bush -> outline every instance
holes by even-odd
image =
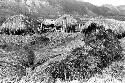
[[[88,79],[97,73],[102,74],[102,70],[107,67],[113,62],[121,60],[123,56],[121,53],[122,49],[120,45],[120,43],[116,37],[113,31],[109,29],[107,30],[105,30],[103,26],[98,26],[94,23],[92,23],[87,29],[83,31],[84,36],[85,46],[74,49],[73,50],[69,56],[65,59],[59,62],[56,62],[49,64],[48,68],[46,68],[46,72],[55,80],[58,78],[62,80],[63,81],[67,81],[67,80],[71,81],[75,79],[81,80],[82,79]],[[89,46],[89,50],[88,48]]]
[[[0,26],[5,22],[6,18],[4,17],[0,17]]]

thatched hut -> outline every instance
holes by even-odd
[[[54,27],[55,23],[55,19],[44,19],[41,25],[43,31],[50,30],[52,30]]]
[[[5,21],[0,28],[1,33],[3,34],[4,33],[10,35],[10,34],[15,35],[20,35],[33,34],[37,33],[38,28],[41,26],[41,22],[40,24],[41,20],[34,17],[25,16],[20,14],[21,15],[16,15],[12,16]]]
[[[26,17],[20,14],[21,15],[16,15],[9,17],[11,18],[6,19],[6,20],[2,25],[0,28],[1,33],[3,34],[4,33],[9,35],[12,34],[18,34],[19,35],[24,33],[25,31],[23,30],[27,29],[26,24],[25,25],[24,19],[26,19]]]
[[[5,21],[0,28],[0,37],[4,39],[7,43],[11,44],[24,45],[28,44],[33,41],[34,41],[34,37],[36,36],[36,32],[35,32],[37,29],[38,25],[40,25],[40,23],[38,22],[41,22],[36,20],[38,19],[34,20],[36,19],[28,17],[27,16],[19,15],[15,15],[13,16],[12,16]]]
[[[25,27],[25,23],[23,21],[25,18],[25,16],[21,15],[16,15],[12,16],[5,21],[2,25],[1,29],[5,29],[6,28],[12,30],[23,29],[27,28]]]
[[[67,31],[65,32],[70,32],[70,29],[72,31],[73,30],[75,25],[77,24],[77,20],[73,18],[73,16],[65,14],[63,15],[57,19],[56,18],[55,25],[57,28],[57,30],[61,30],[62,32]]]

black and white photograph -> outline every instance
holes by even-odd
[[[0,83],[125,83],[125,0],[0,0]]]

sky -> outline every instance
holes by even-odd
[[[104,4],[111,4],[115,6],[121,5],[125,5],[125,0],[77,0],[80,1],[89,2],[95,5],[100,6]]]

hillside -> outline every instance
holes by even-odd
[[[107,16],[108,16],[125,15],[124,12],[125,12],[124,10],[124,6],[121,6],[115,7],[111,5],[104,5],[99,7],[87,2],[82,2],[74,0],[34,0],[36,1],[32,0],[11,0],[7,1],[9,0],[3,0],[5,1],[0,1],[1,2],[0,5],[0,15],[1,17],[5,17],[5,18],[12,15],[21,13],[27,15],[40,16],[44,17],[51,18],[55,17],[61,14],[70,14],[77,15],[75,14],[81,15],[98,16],[98,15]]]
[[[1,0],[0,3],[0,83],[57,83],[58,79],[62,83],[67,83],[71,82],[71,83],[75,80],[80,81],[80,83],[112,83],[125,83],[125,23],[125,6],[116,6],[105,4],[101,6],[97,6],[87,2],[82,2],[74,0]]]
[[[123,80],[125,75],[120,73],[124,73],[124,68],[125,68],[122,64],[117,66],[117,64],[123,63],[124,61],[124,50],[122,46],[120,45],[124,45],[124,41],[120,41],[124,36],[120,37],[120,39],[117,35],[117,34],[121,35],[122,33],[123,35],[125,30],[124,27],[125,23],[123,21],[113,20],[115,19],[97,18],[93,18],[86,22],[79,32],[67,32],[55,31],[43,33],[39,33],[36,31],[38,27],[39,23],[40,22],[37,22],[36,18],[24,16],[25,15],[14,15],[9,18],[4,22],[0,28],[1,32],[3,29],[3,31],[0,36],[0,70],[1,68],[0,75],[0,81],[9,81],[17,83],[17,81],[24,81],[24,83],[29,83],[33,82],[40,81],[44,83],[50,83],[50,80],[52,83],[56,83],[57,79],[61,80],[62,81],[68,81],[66,80],[72,81],[76,79],[81,81],[90,80],[97,76],[94,75],[100,75],[102,76],[106,74],[106,75],[110,76],[111,79],[116,79],[114,80],[118,81],[116,76],[121,76],[120,80]],[[68,15],[67,21],[72,24],[72,22],[76,21]],[[62,23],[62,19],[67,15],[64,15],[58,19],[60,23]],[[20,31],[23,33],[19,34],[19,32]],[[121,70],[120,71],[121,66],[123,69]],[[114,75],[114,71],[116,75]]]
[[[122,5],[118,6],[118,9],[122,12],[119,12],[123,15],[125,15],[125,5]]]

